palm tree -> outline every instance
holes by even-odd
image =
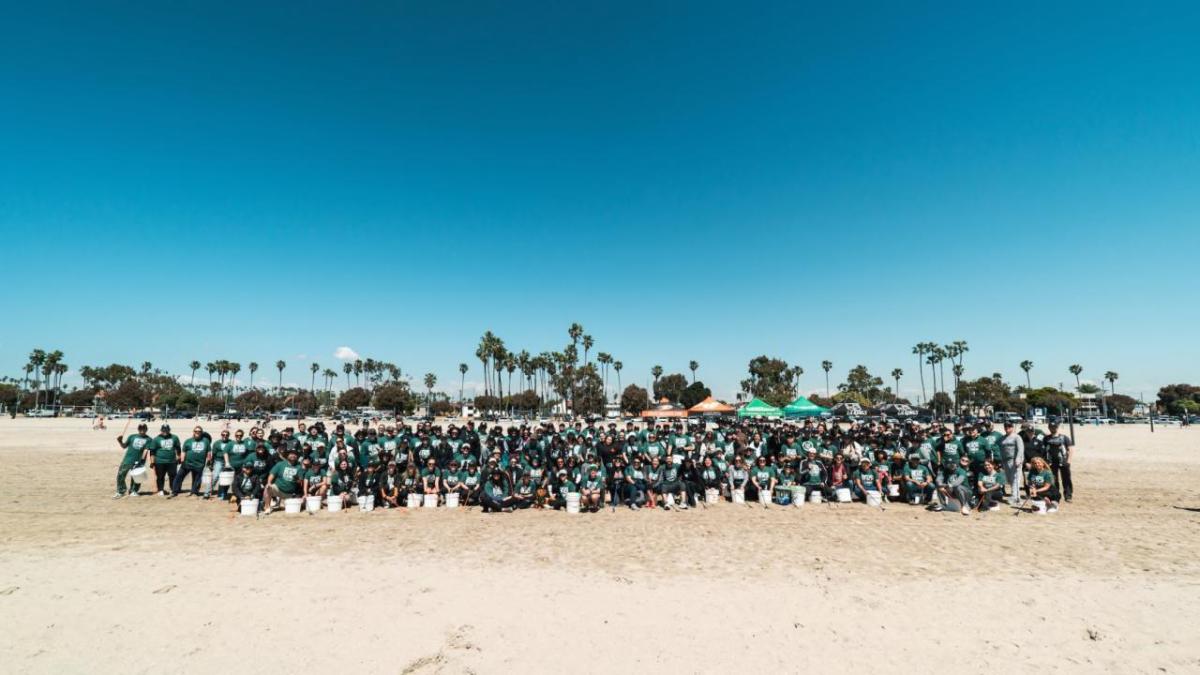
[[[1034,365],[1033,361],[1027,360],[1023,360],[1018,366],[1025,372],[1027,380],[1027,390],[1030,391],[1032,390],[1031,386],[1029,373]]]
[[[152,363],[148,361],[144,361],[141,365],[141,374],[144,376],[149,375],[153,368]]]
[[[652,367],[651,373],[654,378],[655,389],[659,379],[663,373],[663,369],[661,365],[656,365]]]
[[[465,363],[460,363],[458,367],[460,374],[460,403],[463,401],[465,384],[465,375],[468,371],[468,365]]]
[[[580,339],[584,331],[583,327],[577,323],[572,323],[568,329],[568,333],[573,345],[577,346]]]
[[[620,372],[623,367],[623,363],[619,360],[613,362],[613,368],[617,376],[618,382],[618,393],[621,389]]]
[[[350,386],[350,376],[352,372],[353,368],[352,364],[349,362],[345,362],[342,369],[347,378],[347,390]]]
[[[1111,371],[1107,371],[1104,376],[1104,379],[1110,383],[1111,394],[1115,396],[1115,381],[1120,378],[1117,372]]]
[[[326,392],[328,392],[331,386],[332,380],[337,376],[337,372],[329,368],[325,368],[322,372],[323,381],[325,385]]]
[[[903,371],[899,368],[896,368],[891,371],[891,375],[895,381],[895,396],[898,400],[900,398],[899,391],[900,383],[900,379],[903,375]]]
[[[34,375],[34,383],[37,388],[35,395],[35,410],[39,404],[41,387],[40,380],[40,371],[46,360],[46,352],[41,349],[34,349],[30,354],[29,359],[29,363],[33,366],[32,371]]]
[[[259,364],[256,362],[249,362],[248,366],[248,370],[250,377],[249,387],[253,390],[253,380],[256,372],[259,368]]]
[[[582,343],[584,350],[584,364],[588,363],[588,359],[587,356],[589,351],[594,345],[594,341],[591,335],[582,335]]]
[[[821,366],[825,373],[827,395],[827,399],[830,395],[829,373],[832,367],[832,362],[828,360],[823,360]]]
[[[511,409],[512,389],[512,377],[517,367],[515,355],[510,352],[506,354],[503,365],[508,374],[508,386],[510,402],[510,407]]]
[[[216,365],[212,362],[207,362],[205,366],[205,370],[207,371],[209,378],[209,384],[211,388],[213,374],[216,370]]]
[[[190,385],[194,387],[194,382],[195,372],[201,368],[201,364],[198,360],[194,360],[190,362],[189,366],[191,370],[191,380]]]
[[[287,365],[284,360],[278,360],[275,365],[279,373],[279,391],[282,392],[282,374]]]
[[[426,373],[424,376],[424,383],[427,389],[428,395],[427,402],[428,412],[429,416],[433,414],[432,407],[432,390],[437,381],[436,375],[432,373]]]
[[[689,369],[691,370],[693,377],[693,383],[697,382],[696,381],[696,372],[699,367],[698,361],[692,360],[689,363]]]
[[[958,409],[958,402],[960,379],[964,371],[962,364],[954,364],[952,368],[952,373],[955,379],[954,398],[956,410]]]
[[[1074,364],[1069,367],[1069,372],[1075,376],[1077,383],[1077,392],[1080,386],[1080,379],[1079,377],[1082,371],[1082,367],[1078,364]]]
[[[310,390],[315,394],[315,379],[316,375],[321,368],[320,368],[319,364],[314,362],[310,365],[311,377]]]
[[[361,376],[363,372],[363,361],[360,359],[356,359],[353,363],[353,369],[355,377],[356,386],[361,386]]]
[[[921,385],[921,398],[919,404],[924,402],[926,396],[925,385],[923,377],[924,359],[924,355],[926,347],[926,343],[920,342],[912,348],[912,353],[918,356],[919,373]]]

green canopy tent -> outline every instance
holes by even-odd
[[[758,398],[755,398],[737,411],[738,418],[757,417],[780,417],[784,414],[782,410],[765,402]]]
[[[804,396],[800,396],[783,408],[783,413],[786,417],[793,418],[802,418],[819,416],[823,413],[828,412],[827,408],[814,404]]]

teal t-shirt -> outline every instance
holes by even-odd
[[[299,482],[302,478],[303,468],[298,465],[294,465],[290,464],[286,461],[279,461],[274,465],[270,471],[270,475],[275,477],[274,484],[280,491],[286,494],[296,494],[299,490]]]
[[[132,464],[138,462],[147,448],[152,444],[152,439],[147,435],[139,433],[126,438],[124,444],[125,452],[123,462],[127,464]]]
[[[183,465],[190,469],[203,469],[206,464],[211,444],[208,440],[203,438],[198,439],[190,438],[183,442]]]
[[[168,436],[156,436],[152,441],[152,450],[156,463],[175,463],[177,460],[177,453],[181,450],[181,445],[178,437],[172,434]]]

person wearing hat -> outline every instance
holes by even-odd
[[[871,459],[867,457],[862,457],[859,462],[859,468],[854,472],[853,479],[853,491],[856,497],[866,502],[868,492],[881,492],[881,478],[878,470],[873,464]]]
[[[277,462],[268,472],[264,489],[264,500],[263,509],[267,514],[272,511],[276,499],[282,504],[283,500],[298,497],[302,494],[302,468],[297,464],[298,454],[294,449],[285,452],[285,459]]]
[[[480,501],[484,513],[495,512],[501,512],[512,507],[514,503],[511,486],[505,473],[498,468],[494,468],[483,486],[480,496]]]
[[[566,505],[566,494],[579,491],[577,484],[572,478],[570,474],[567,470],[558,470],[555,474],[551,501],[550,502],[552,508],[559,510],[564,509]]]
[[[119,466],[116,481],[117,487],[112,499],[118,499],[126,495],[126,477],[133,468],[146,464],[152,439],[145,432],[149,429],[145,423],[140,423],[137,428],[137,433],[126,438],[122,436],[117,437],[118,444],[124,451],[122,462]],[[130,477],[128,489],[129,497],[138,496],[140,487],[138,483]]]
[[[1009,483],[1010,495],[1010,504],[1015,505],[1019,502],[1019,488],[1021,471],[1024,461],[1024,439],[1016,432],[1012,421],[1004,421],[1004,434],[996,443],[999,460],[995,464],[1003,468],[1000,472]],[[1003,485],[1000,496],[1002,499]]]
[[[379,481],[379,493],[384,509],[396,508],[400,507],[400,495],[402,487],[403,477],[398,471],[398,467],[395,461],[389,461]]]
[[[241,502],[246,499],[255,499],[260,501],[259,510],[262,510],[262,483],[260,477],[253,472],[253,464],[246,463],[241,466],[239,473],[234,480],[232,488],[232,495],[229,500],[234,506],[235,511],[239,510]]]
[[[941,504],[936,506],[931,510],[942,510],[948,506],[956,503],[964,516],[969,515],[972,506],[970,460],[966,455],[959,458],[959,466],[951,473],[946,473],[938,489],[938,493],[941,497]]]
[[[1049,461],[1049,465],[1055,477],[1055,485],[1061,489],[1061,497],[1067,502],[1071,502],[1073,495],[1073,486],[1070,468],[1074,450],[1071,438],[1067,435],[1059,433],[1059,422],[1056,420],[1049,423],[1049,432],[1042,441],[1046,456]]]
[[[817,449],[815,445],[805,446],[805,459],[801,460],[798,479],[805,489],[805,499],[807,500],[814,491],[821,493],[825,496],[827,489],[828,473],[826,467],[817,457]]]
[[[156,491],[159,496],[167,496],[168,494],[164,489],[164,480],[167,480],[166,488],[171,489],[174,483],[177,467],[179,463],[181,448],[181,444],[177,436],[172,435],[170,425],[164,424],[160,427],[160,433],[151,441],[149,449],[152,460],[152,465],[155,471]]]

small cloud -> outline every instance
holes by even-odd
[[[336,349],[333,355],[336,359],[343,361],[352,361],[360,359],[360,355],[348,346],[341,346]]]

